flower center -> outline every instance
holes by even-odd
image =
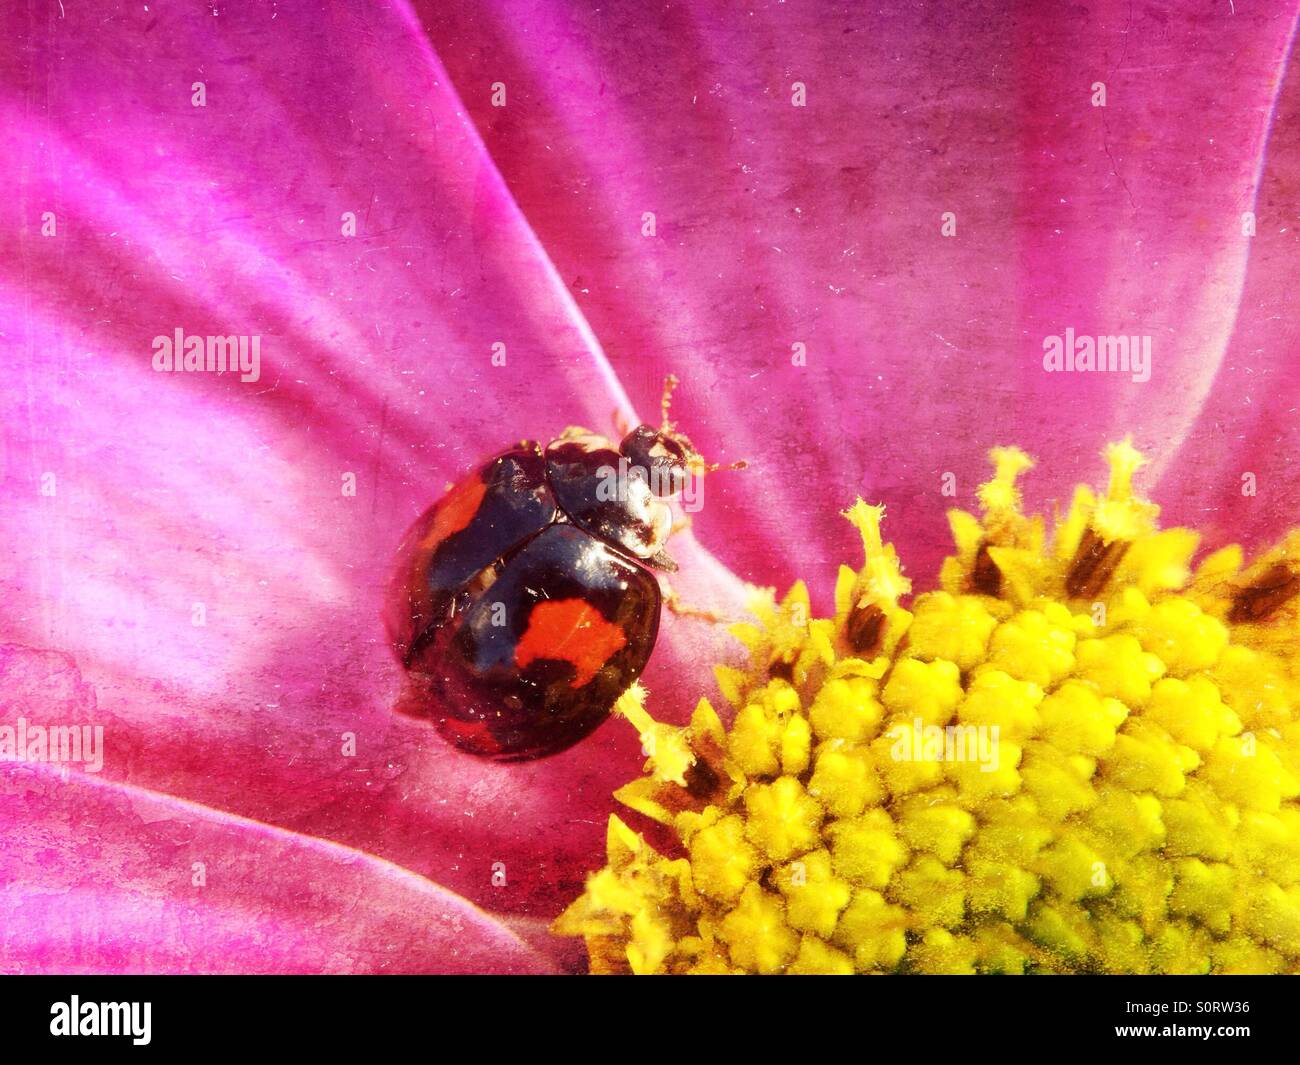
[[[1158,508],[1132,491],[1141,456],[1126,442],[1107,449],[1112,478],[1104,494],[1082,486],[1049,537],[1043,517],[1023,515],[1016,480],[1033,463],[1016,449],[994,449],[995,476],[979,490],[982,514],[950,513],[956,551],[941,567],[939,588],[901,605],[911,586],[879,530],[884,511],[859,501],[846,514],[862,534],[866,562],[837,576],[835,617],[813,618],[802,582],[778,604],[770,593],[755,594],[754,622],[733,627],[751,655],[748,669],[716,668],[719,688],[735,711],[728,728],[704,698],[685,729],[655,723],[637,686],[615,708],[637,727],[650,754],[646,775],[615,793],[634,812],[672,828],[679,854],[659,854],[617,816],[610,820],[607,861],[554,928],[586,939],[593,972],[1282,972],[1300,968],[1300,704],[1297,672],[1300,530],[1245,568],[1240,548],[1224,548],[1191,568],[1199,537],[1189,529],[1157,529]]]

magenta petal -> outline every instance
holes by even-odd
[[[561,757],[522,767],[489,766],[448,749],[425,727],[390,714],[401,680],[376,621],[390,553],[408,521],[452,480],[500,446],[577,421],[602,430],[630,406],[620,381],[650,410],[665,369],[685,372],[675,414],[711,458],[752,460],[751,472],[718,476],[695,526],[703,544],[764,585],[808,576],[825,604],[835,563],[857,556],[851,531],[834,513],[859,493],[891,504],[889,531],[923,579],[947,544],[940,476],[952,471],[968,504],[989,444],[1013,439],[1051,460],[1030,493],[1061,494],[1105,438],[1133,429],[1165,470],[1209,397],[1191,458],[1210,452],[1221,414],[1230,424],[1219,482],[1287,436],[1285,401],[1267,395],[1265,421],[1249,424],[1254,346],[1288,343],[1274,333],[1233,315],[1277,314],[1293,243],[1248,265],[1238,219],[1252,198],[1294,25],[1285,5],[1163,11],[1109,1],[1088,9],[958,7],[951,16],[795,4],[599,9],[533,2],[523,14],[475,3],[429,6],[424,31],[405,6],[281,3],[273,6],[39,10],[11,5],[0,28],[14,47],[0,69],[0,168],[12,188],[0,237],[0,338],[9,372],[0,376],[0,641],[0,712],[50,722],[104,722],[105,776],[386,857],[495,909],[542,919],[560,908],[598,857],[611,793],[642,761],[635,736],[619,722]],[[1151,333],[1159,345],[1151,383],[1043,375],[1041,338],[1064,329]],[[724,642],[718,627],[669,618],[646,680],[659,713],[681,721]],[[260,380],[152,372],[152,338],[174,331],[262,336]],[[734,612],[742,589],[686,539],[677,548],[687,598]],[[1287,495],[1278,491],[1253,522],[1276,529]],[[1267,390],[1296,378],[1273,353]],[[1094,79],[1110,86],[1105,110],[1087,102]],[[1189,501],[1224,487],[1176,482]],[[807,84],[809,107],[790,107],[792,82]],[[943,211],[957,214],[958,238],[939,235]],[[506,84],[510,105],[491,108],[493,83]],[[807,345],[808,367],[790,366],[793,344]]]
[[[1230,388],[1227,449],[1252,429],[1250,369],[1220,375],[1252,246],[1240,218],[1252,205],[1297,13],[1291,3],[1147,6],[1112,0],[1082,6],[767,3],[589,7],[539,0],[525,18],[488,0],[418,4],[486,143],[636,399],[649,400],[666,366],[687,376],[679,411],[707,448],[754,462],[700,517],[698,532],[742,576],[783,585],[798,576],[817,578],[854,551],[853,535],[834,514],[859,494],[890,504],[888,528],[911,571],[928,581],[948,545],[942,477],[955,473],[959,504],[972,505],[990,444],[1016,442],[1045,460],[1028,486],[1033,501],[1066,497],[1076,480],[1101,474],[1101,445],[1130,431],[1156,458],[1154,475],[1163,474],[1202,405],[1221,388]],[[1044,374],[1042,341],[1069,328],[1088,335],[1145,334],[1153,338],[1152,376]],[[1279,196],[1259,214],[1260,231],[1289,227],[1287,255],[1260,266],[1288,285],[1295,276],[1294,205]],[[1172,488],[1204,506],[1214,495],[1193,463]],[[489,81],[510,85],[510,107],[491,107]],[[1290,519],[1284,500],[1274,498],[1269,520],[1275,531]],[[792,345],[806,345],[807,367],[791,366]],[[1106,107],[1093,106],[1094,82],[1106,84]],[[942,236],[944,212],[955,215],[956,236]],[[830,579],[820,579],[813,595],[827,603]],[[1271,351],[1295,361],[1286,336]],[[797,82],[806,91],[806,107],[792,106]]]
[[[1250,255],[1228,353],[1218,365],[1195,424],[1168,465],[1159,495],[1173,503],[1165,512],[1169,520],[1190,522],[1210,531],[1212,544],[1239,540],[1255,547],[1276,537],[1279,524],[1295,525],[1300,504],[1300,416],[1300,343],[1295,324],[1297,266],[1300,262],[1300,238],[1295,199],[1295,175],[1300,172],[1300,70],[1292,66],[1279,86],[1269,141],[1254,202],[1246,205],[1256,214],[1258,233],[1250,242]],[[1183,477],[1194,476],[1190,491]]]
[[[550,967],[507,928],[457,896],[390,863],[340,847],[78,772],[65,775],[50,766],[8,765],[0,768],[0,827],[6,842],[0,853],[0,954],[6,972],[212,972],[269,973],[538,972]]]
[[[9,8],[5,28],[24,60],[3,69],[0,167],[24,194],[0,236],[0,334],[13,372],[1,375],[0,642],[0,705],[5,719],[94,720],[107,728],[105,776],[386,857],[494,909],[551,916],[577,891],[585,869],[598,862],[613,789],[640,767],[639,743],[629,727],[612,723],[579,750],[533,767],[492,766],[449,750],[427,727],[391,715],[401,680],[377,620],[392,553],[407,524],[455,478],[522,435],[547,437],[572,421],[608,430],[627,397],[487,155],[436,58],[404,9],[281,3],[276,9],[134,8],[108,20],[70,5],[63,19]],[[720,628],[668,621],[650,676],[660,713],[681,720],[725,638]],[[153,337],[186,332],[262,336],[260,380],[152,371]],[[722,569],[694,567],[689,536],[675,549],[695,579],[707,572],[710,587],[692,598],[738,610],[740,585]],[[343,212],[356,214],[357,236],[341,234]],[[194,82],[206,84],[206,107],[191,106]],[[506,343],[507,366],[490,364],[496,342]],[[55,236],[40,235],[46,212],[56,216]],[[494,882],[494,863],[506,862],[506,884]]]

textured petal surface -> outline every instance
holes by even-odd
[[[376,622],[391,549],[412,517],[472,464],[514,440],[652,410],[666,370],[686,378],[673,412],[711,458],[750,458],[754,469],[713,481],[694,530],[738,574],[767,585],[809,576],[824,607],[833,565],[858,553],[836,511],[859,493],[890,504],[889,531],[923,585],[947,544],[946,507],[970,502],[990,443],[1013,441],[1055,460],[1028,488],[1036,503],[1095,473],[1101,443],[1127,430],[1157,456],[1158,497],[1176,519],[1205,518],[1219,537],[1274,534],[1294,513],[1295,398],[1300,372],[1286,296],[1296,262],[1296,79],[1284,79],[1295,9],[1281,3],[1164,12],[1111,1],[1080,9],[966,3],[944,15],[925,5],[713,4],[650,10],[640,4],[322,5],[283,2],[226,7],[6,10],[0,72],[0,169],[17,193],[0,206],[0,412],[0,694],[5,716],[105,725],[104,776],[386,858],[528,925],[559,910],[598,861],[612,786],[633,776],[642,756],[626,725],[611,724],[565,755],[527,766],[489,766],[447,750],[426,728],[390,714],[401,681]],[[719,628],[669,617],[647,679],[658,716],[681,720],[723,644]],[[1152,380],[1043,373],[1042,339],[1064,331],[1153,337]],[[259,379],[151,371],[152,341],[174,331],[262,337]],[[741,586],[686,535],[677,548],[683,597],[734,613]],[[1242,502],[1241,471],[1260,474],[1260,497]],[[1259,235],[1243,237],[1241,214],[1255,209]],[[957,499],[940,494],[943,473],[956,474]]]
[[[1035,499],[1061,498],[1078,478],[1095,475],[1104,441],[1131,431],[1163,475],[1207,399],[1234,413],[1216,441],[1239,461],[1236,443],[1281,460],[1278,418],[1255,417],[1300,387],[1300,361],[1284,321],[1268,347],[1229,348],[1238,312],[1261,328],[1277,309],[1242,295],[1250,253],[1267,242],[1272,253],[1255,267],[1256,287],[1286,286],[1296,267],[1295,149],[1280,172],[1286,190],[1259,205],[1257,241],[1242,235],[1242,213],[1253,208],[1294,27],[1294,3],[1157,9],[1115,0],[1068,9],[1035,3],[896,4],[868,9],[849,4],[725,3],[659,7],[617,2],[590,9],[544,0],[526,10],[472,0],[454,7],[422,2],[425,23],[506,178],[633,394],[647,394],[666,366],[701,384],[680,405],[706,446],[749,456],[756,469],[720,488],[727,502],[700,515],[700,532],[743,577],[783,585],[853,556],[852,535],[834,513],[857,493],[891,504],[888,528],[913,572],[928,580],[948,543],[940,478],[954,472],[959,503],[986,477],[986,448],[1011,441],[1054,461],[1028,485]],[[1149,382],[1123,374],[1045,374],[1043,339],[1070,329],[1081,335],[1150,335],[1153,348]],[[1162,496],[1208,507],[1214,490],[1184,465]],[[1274,495],[1259,527],[1276,533],[1296,497]],[[508,107],[492,107],[490,84],[509,86]],[[807,366],[790,365],[794,343],[806,345]],[[955,215],[955,236],[942,236],[943,213]],[[728,537],[740,511],[747,536]],[[1107,105],[1092,105],[1100,81]]]
[[[5,972],[58,972],[359,973],[548,971],[547,963],[495,919],[425,879],[367,855],[77,772],[64,774],[51,766],[0,766],[0,816],[7,828],[0,860],[0,954]]]
[[[60,688],[107,730],[104,775],[382,855],[499,911],[555,913],[579,888],[584,867],[599,850],[612,789],[641,763],[633,733],[616,723],[567,756],[520,768],[488,765],[447,749],[428,728],[391,715],[401,681],[377,620],[392,552],[405,527],[453,478],[522,435],[547,436],[572,421],[607,429],[626,399],[472,130],[421,31],[399,10],[282,5],[262,10],[125,10],[107,19],[72,10],[65,21],[10,11],[13,53],[3,103],[6,166],[23,193],[4,232],[2,330],[13,372],[0,381],[4,433],[0,640],[61,655],[11,654],[3,666],[10,713],[64,714],[49,691]],[[152,339],[180,327],[191,334],[262,335],[260,378],[152,372]],[[718,627],[669,621],[647,681],[684,712],[693,694],[677,681],[724,639]],[[739,585],[685,540],[678,548],[694,598],[736,608]],[[342,212],[357,214],[357,237],[341,235]],[[507,344],[507,367],[490,365],[496,341]],[[192,106],[195,81],[205,81],[206,107]],[[55,214],[56,236],[40,235],[45,211]],[[495,862],[505,862],[505,885],[493,884]]]

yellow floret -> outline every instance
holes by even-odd
[[[1020,768],[1020,775],[1025,791],[1035,799],[1039,813],[1052,821],[1061,821],[1073,814],[1087,810],[1098,801],[1091,781],[1097,764],[1090,758],[1080,754],[1070,754],[1051,744],[1035,741],[1028,746]]]
[[[988,610],[980,598],[973,596],[953,596],[945,592],[937,592],[925,599],[914,613],[908,636],[909,653],[927,662],[939,659],[954,662],[960,670],[969,670],[984,660],[989,639],[998,621]]]
[[[1122,858],[1129,858],[1144,851],[1160,850],[1166,839],[1165,817],[1171,809],[1182,804],[1176,799],[1163,805],[1154,795],[1142,792],[1136,793],[1109,786],[1104,786],[1097,791],[1097,801],[1087,814],[1087,823],[1104,843],[1108,852]]]
[[[1113,888],[1113,879],[1101,855],[1077,837],[1069,836],[1057,841],[1043,851],[1039,858],[1037,872],[1054,890],[1058,898],[1072,902],[1087,896],[1104,895]]]
[[[852,961],[847,955],[813,936],[805,935],[801,942],[798,955],[786,971],[792,975],[851,975],[854,970]]]
[[[974,973],[977,947],[973,941],[965,937],[958,937],[941,928],[928,930],[915,949],[915,964],[918,972],[941,973],[955,975],[969,975]]]
[[[787,722],[780,741],[780,759],[782,772],[789,776],[797,777],[803,774],[810,764],[812,745],[812,736],[811,725],[806,717],[794,715]]]
[[[1124,733],[1119,735],[1112,750],[1102,757],[1104,772],[1109,781],[1132,791],[1151,791],[1160,796],[1176,796],[1183,790],[1188,773],[1199,766],[1200,759],[1194,750],[1178,743],[1159,725],[1144,718],[1127,721]]]
[[[1221,797],[1242,807],[1268,812],[1278,812],[1283,800],[1293,799],[1300,791],[1296,778],[1287,771],[1279,757],[1265,739],[1246,732],[1242,737],[1225,737],[1218,742],[1208,756],[1204,777]]]
[[[1114,698],[1131,709],[1143,706],[1149,697],[1152,683],[1164,673],[1164,665],[1156,655],[1144,652],[1138,640],[1130,634],[1119,634],[1102,638],[1081,640],[1076,649],[1078,674],[1097,689],[1101,695]]]
[[[1255,881],[1246,888],[1247,900],[1243,908],[1242,921],[1243,928],[1260,940],[1291,958],[1300,955],[1300,888],[1285,889],[1269,881]]]
[[[891,795],[896,797],[927,789],[941,782],[944,776],[944,764],[942,760],[926,757],[929,744],[924,725],[919,722],[897,723],[886,733],[873,742],[870,749],[881,779]]]
[[[635,728],[648,754],[644,775],[615,793],[621,802],[678,837],[670,859],[617,818],[610,818],[604,865],[554,926],[558,933],[585,936],[592,972],[673,973],[1300,973],[1300,531],[1249,564],[1235,547],[1218,551],[1190,571],[1198,539],[1192,529],[1156,529],[1157,508],[1133,490],[1142,458],[1126,441],[1107,450],[1111,479],[1104,493],[1081,486],[1053,530],[1042,516],[1021,514],[1017,478],[1031,463],[1014,448],[995,451],[995,477],[978,492],[984,513],[949,512],[957,549],[941,569],[941,588],[902,603],[911,590],[895,552],[879,535],[883,509],[858,501],[846,514],[862,534],[865,562],[834,574],[835,617],[813,618],[808,588],[797,582],[779,603],[771,592],[755,593],[752,620],[731,629],[750,654],[746,667],[717,666],[718,687],[735,714],[727,726],[704,698],[685,728],[654,722],[636,685],[614,707]]]
[[[1074,651],[1076,636],[1072,628],[1051,620],[1041,611],[1027,609],[997,627],[990,640],[988,667],[1001,670],[1016,678],[1034,683],[1041,688],[1047,688],[1067,676],[1074,667]]]
[[[838,925],[833,942],[852,956],[857,972],[868,972],[895,968],[906,952],[907,913],[903,908],[887,903],[882,895],[872,889],[855,892]]]
[[[957,718],[963,724],[998,728],[1000,736],[1017,741],[1029,738],[1037,732],[1040,721],[1038,707],[1043,698],[1042,688],[1032,682],[1017,680],[999,670],[990,670],[975,677],[968,686],[963,700],[957,711]]]
[[[737,714],[728,738],[729,753],[739,769],[747,775],[752,777],[775,776],[780,770],[779,750],[783,731],[781,723],[768,715],[762,706],[752,703],[742,708]]]
[[[1221,863],[1207,864],[1194,857],[1176,862],[1174,868],[1174,888],[1169,899],[1169,913],[1196,918],[1217,935],[1227,934],[1230,926],[1235,884],[1235,874],[1231,866]]]
[[[969,864],[969,882],[968,895],[970,908],[974,913],[1001,918],[1018,924],[1025,919],[1030,903],[1039,892],[1040,884],[1038,877],[1014,864],[978,859],[973,859]]]
[[[738,906],[722,920],[718,934],[727,944],[732,961],[743,968],[761,974],[772,974],[782,971],[795,955],[799,945],[799,938],[784,921],[784,905],[779,898],[763,890],[756,884],[749,884],[743,893]]]
[[[1253,867],[1282,886],[1289,888],[1300,884],[1300,811],[1293,804],[1274,814],[1247,809],[1243,814],[1236,837],[1240,842],[1242,853]]]
[[[927,724],[943,725],[949,721],[963,694],[960,682],[960,671],[954,663],[944,660],[926,662],[916,659],[904,659],[896,664],[881,694],[881,701],[894,720],[910,722],[917,718]]]
[[[924,856],[898,874],[891,886],[890,897],[913,913],[924,925],[952,928],[962,923],[966,910],[966,878],[961,871],[948,868],[933,857]]]
[[[786,900],[787,922],[797,930],[828,936],[834,931],[839,916],[851,898],[851,888],[847,882],[836,877],[832,870],[830,854],[823,849],[803,856],[778,870],[774,881]]]
[[[1076,680],[1070,680],[1048,695],[1039,706],[1039,719],[1042,738],[1061,751],[1075,751],[1088,755],[1099,755],[1113,746],[1118,728],[1128,715],[1128,708],[1113,698],[1101,698],[1092,687]]]
[[[1213,749],[1220,738],[1237,734],[1242,728],[1235,714],[1221,702],[1216,686],[1205,677],[1195,676],[1186,681],[1170,678],[1161,679],[1152,687],[1152,697],[1144,716],[1161,725],[1176,740],[1203,753]]]
[[[966,842],[976,831],[976,822],[973,815],[950,798],[946,801],[936,801],[932,796],[909,798],[900,807],[899,833],[912,849],[931,852],[944,864],[951,865],[957,862]]]
[[[895,826],[886,811],[875,809],[858,818],[832,823],[826,832],[831,848],[832,866],[836,874],[855,885],[880,890],[887,885],[894,871],[906,861],[907,849],[898,838]]]
[[[820,802],[832,817],[849,818],[861,813],[869,805],[877,805],[886,796],[869,750],[846,745],[838,741],[833,741],[818,751],[815,762],[815,768],[808,786],[809,793]]]
[[[820,841],[818,830],[824,815],[822,807],[808,794],[796,777],[783,776],[771,784],[754,784],[747,789],[743,798],[746,811],[745,830],[747,838],[772,862],[781,862],[815,847]]]
[[[869,740],[878,730],[884,711],[875,697],[876,682],[864,678],[832,679],[821,688],[809,712],[809,720],[813,730],[820,739],[840,739],[855,742]]]
[[[723,901],[737,898],[759,869],[758,855],[745,838],[746,823],[738,816],[731,815],[699,830],[691,840],[690,850],[691,866],[695,888],[704,894]]]
[[[1203,613],[1195,603],[1180,597],[1173,597],[1155,605],[1134,631],[1145,650],[1157,656],[1171,675],[1182,676],[1213,667],[1227,645],[1229,636],[1226,626],[1216,618]]]
[[[1018,768],[1023,756],[1023,747],[998,736],[989,735],[981,752],[987,757],[947,761],[943,763],[950,780],[957,785],[963,801],[973,803],[1015,795],[1020,790],[1022,781]]]
[[[1197,856],[1202,858],[1220,860],[1227,858],[1233,845],[1233,836],[1238,820],[1235,808],[1230,812],[1217,809],[1217,798],[1211,790],[1189,788],[1186,796],[1162,802],[1162,813],[1167,832],[1169,854],[1174,855]]]

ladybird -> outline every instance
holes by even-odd
[[[401,544],[384,618],[389,639],[411,682],[399,709],[432,722],[455,747],[501,762],[530,759],[561,752],[585,737],[607,718],[616,700],[642,673],[655,646],[663,597],[655,572],[677,569],[664,547],[674,524],[669,499],[681,492],[689,477],[709,470],[693,446],[667,419],[669,378],[663,426],[637,425],[618,443],[585,430],[569,429],[544,447],[528,439],[494,457],[457,484],[414,522]]]

